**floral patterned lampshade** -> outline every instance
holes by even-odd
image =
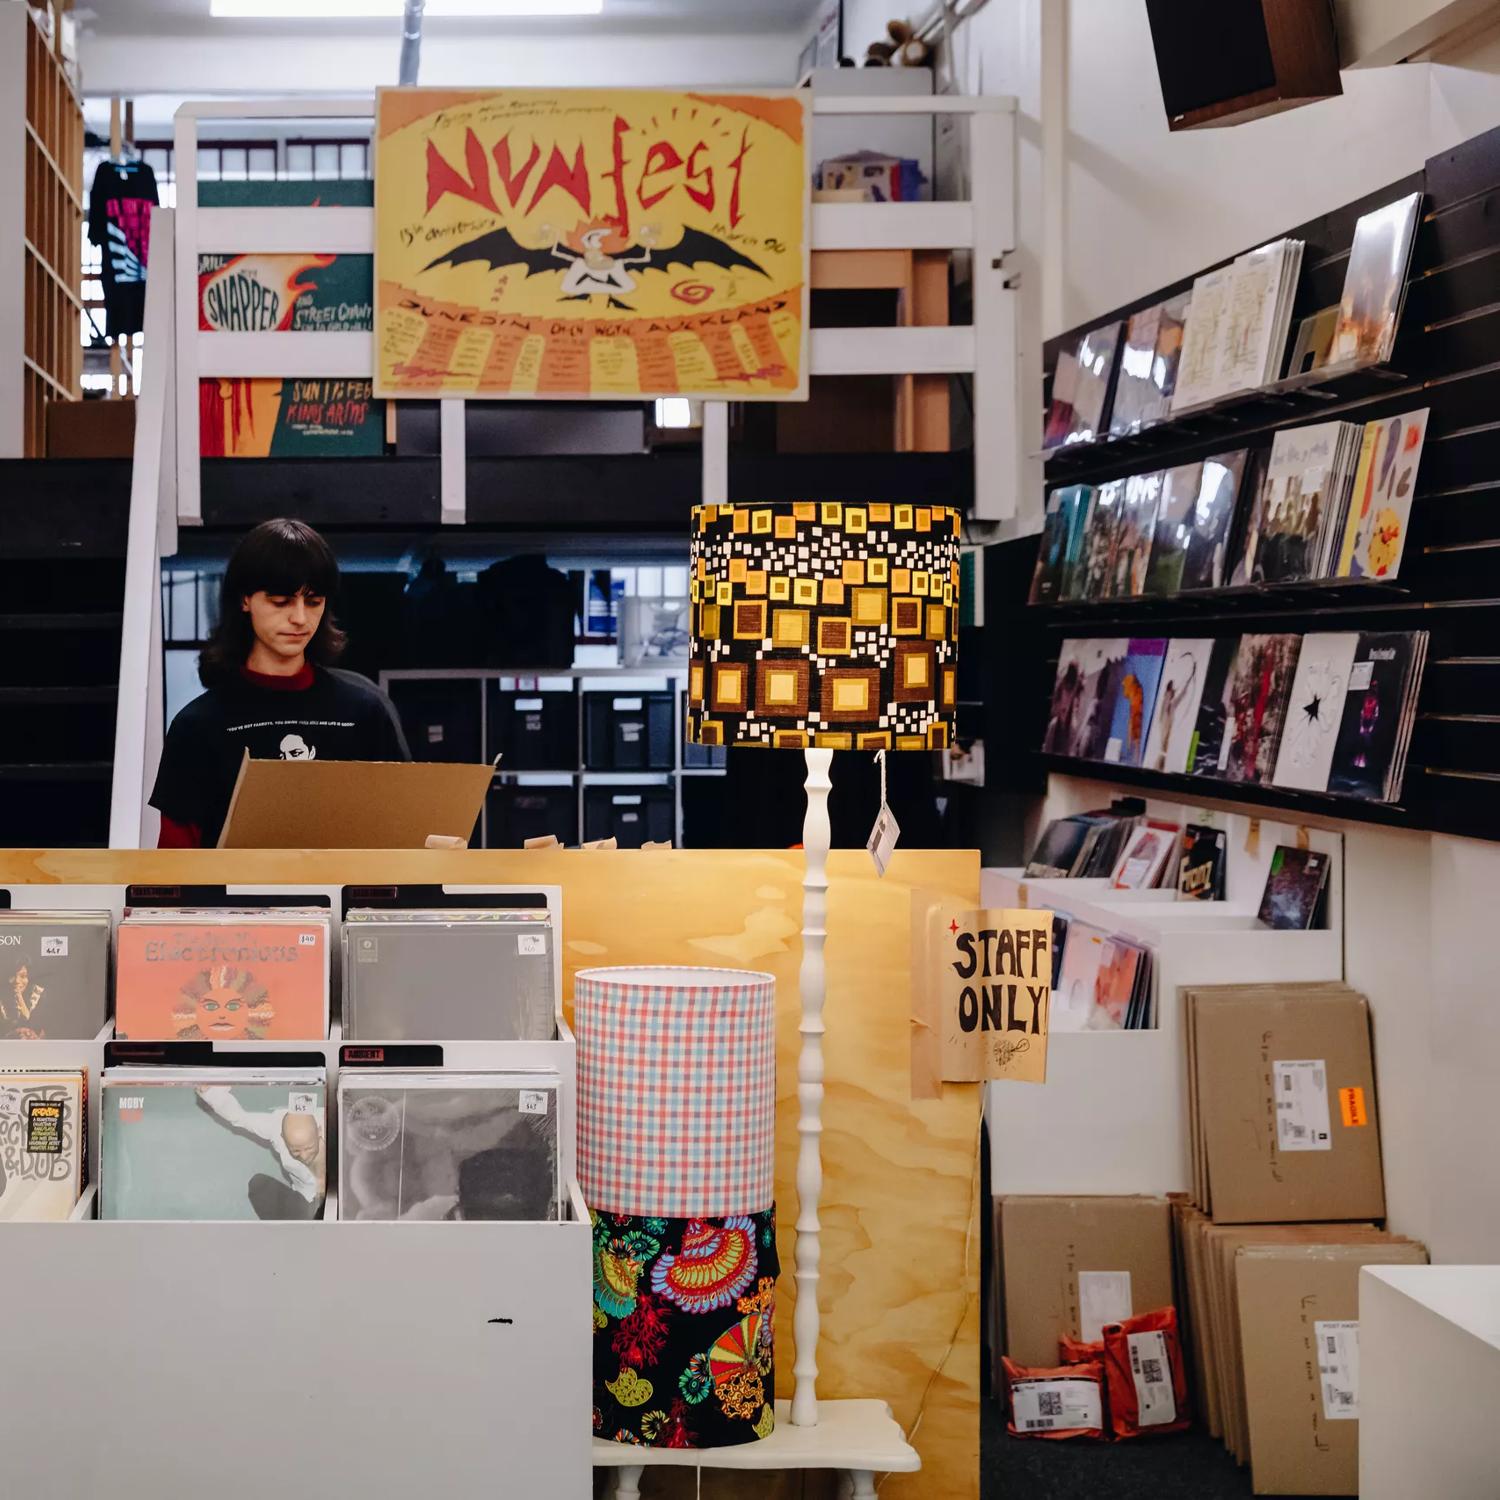
[[[690,565],[692,641],[688,696],[688,739],[696,744],[794,749],[929,750],[949,747],[955,710],[961,516],[954,508],[928,505],[823,503],[706,505],[695,508]]]

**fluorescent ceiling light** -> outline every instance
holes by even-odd
[[[404,0],[211,0],[212,18],[327,19],[398,18],[404,13]],[[434,17],[466,17],[476,19],[599,15],[603,10],[603,0],[425,0],[424,13]]]

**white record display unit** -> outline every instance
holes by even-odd
[[[985,908],[1026,907],[1064,912],[1077,920],[1133,939],[1153,950],[1157,1025],[1151,1029],[1051,1033],[1046,1087],[1002,1082],[987,1085],[985,1111],[991,1149],[992,1194],[1160,1194],[1188,1190],[1191,1179],[1186,1042],[1180,986],[1240,983],[1252,975],[1257,982],[1328,981],[1343,978],[1343,837],[1337,832],[1219,813],[1212,821],[1227,832],[1228,899],[1217,902],[1176,901],[1175,890],[1113,891],[1107,879],[1042,879],[1026,877],[1020,868],[985,869],[981,877],[981,898]],[[1277,844],[1295,845],[1300,835],[1331,857],[1326,929],[1276,932],[1260,925],[1256,917],[1269,860]],[[1198,822],[1193,809],[1150,801],[1148,816]]]
[[[0,1404],[6,1412],[5,1490],[51,1497],[103,1493],[138,1500],[211,1488],[227,1500],[260,1500],[275,1494],[359,1494],[367,1500],[401,1500],[432,1487],[434,1468],[466,1494],[514,1484],[517,1493],[582,1498],[590,1491],[591,1228],[576,1182],[576,1048],[561,1013],[562,957],[553,943],[558,1033],[554,1042],[443,1042],[444,1067],[453,1071],[552,1068],[560,1074],[560,1157],[567,1215],[562,1222],[402,1223],[340,1220],[336,1182],[330,1185],[323,1220],[305,1222],[97,1222],[94,1184],[66,1222],[0,1225],[0,1276],[31,1290],[8,1324],[8,1337],[33,1357],[2,1362]],[[0,1041],[0,1068],[86,1068],[93,1107],[113,1022],[93,1041]],[[118,923],[127,895],[122,886],[18,884],[3,887],[13,909],[107,910]],[[327,1067],[329,1118],[335,1121],[341,1035],[336,1005],[327,1040],[219,1044],[219,1052],[294,1052],[319,1057]],[[258,884],[225,888],[226,896],[325,897],[333,917],[333,973],[337,972],[342,888]],[[561,933],[561,890],[553,886],[445,886],[450,895],[541,895]],[[78,1360],[100,1328],[110,1328],[111,1360]],[[99,1109],[90,1107],[90,1176],[100,1160]],[[34,1351],[58,1350],[62,1365],[49,1378]]]

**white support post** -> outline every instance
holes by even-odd
[[[176,323],[174,347],[177,376],[175,401],[177,515],[182,525],[202,524],[197,341],[198,337],[197,218],[197,118],[185,105],[174,116],[174,162],[176,203],[174,219]],[[158,361],[148,358],[148,366]]]
[[[1024,468],[1018,395],[1021,387],[1016,293],[1004,261],[1015,248],[1015,113],[997,110],[970,115],[970,192],[974,215],[973,284],[974,366],[972,403],[975,477],[974,520],[997,521],[1013,517]]]
[[[728,402],[715,400],[703,402],[702,449],[702,502],[706,504],[725,504],[729,498],[729,433]]]
[[[169,354],[147,360],[138,405],[134,438],[111,799],[109,847],[136,848],[156,844],[156,814],[146,804],[162,745],[164,710],[160,568],[164,536],[175,536],[175,525],[164,514],[163,498],[170,497],[176,456],[171,447],[172,360]],[[152,208],[150,232],[154,249],[147,284],[144,326],[147,346],[165,351],[171,349],[174,324],[174,270],[173,209]]]
[[[832,837],[828,806],[832,750],[807,749],[807,806],[804,824],[803,939],[800,979],[802,1012],[798,1069],[799,1149],[796,1177],[798,1198],[795,1250],[797,1296],[794,1318],[795,1383],[790,1416],[795,1426],[815,1426],[819,1420],[816,1386],[820,1317],[818,1299],[820,1275],[821,1115],[824,1091],[823,1010],[826,990],[827,860]]]
[[[460,398],[444,398],[439,401],[440,427],[440,518],[443,525],[465,525],[467,515],[465,401]]]

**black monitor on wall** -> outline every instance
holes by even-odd
[[[1146,0],[1166,113],[1172,130],[1237,124],[1342,93],[1332,0]]]

